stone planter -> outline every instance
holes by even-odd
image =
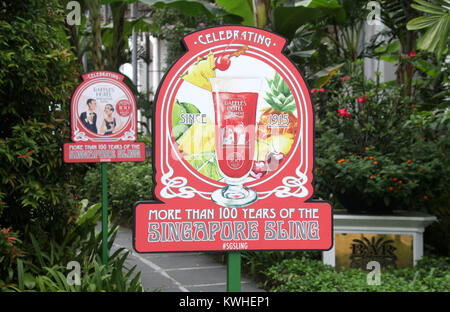
[[[423,256],[423,233],[426,227],[438,219],[434,216],[419,212],[397,211],[387,215],[351,214],[345,211],[336,210],[334,213],[334,246],[328,251],[323,252],[323,263],[337,267],[356,268],[361,268],[366,269],[367,263],[371,261],[379,261],[381,268],[388,265],[397,268],[414,266]]]

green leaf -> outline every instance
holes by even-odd
[[[314,50],[310,50],[300,51],[294,52],[289,54],[290,57],[293,56],[301,57],[306,58],[313,57],[311,56],[315,55],[317,50],[313,49]]]
[[[100,208],[101,207],[101,203],[97,203],[89,207],[86,211],[81,214],[79,218],[76,222],[78,225],[82,225],[87,222],[90,221],[92,222],[90,223],[95,223],[101,217],[99,216],[95,218],[94,217],[94,216]]]
[[[296,7],[301,6],[315,8],[325,8],[329,9],[333,8],[337,9],[341,8],[341,6],[339,2],[335,0],[303,0],[299,1],[296,1],[295,5]]]
[[[44,261],[43,260],[43,254],[41,250],[37,241],[32,233],[30,233],[30,236],[35,253],[38,258],[39,264],[40,262],[41,267],[44,267],[45,265]]]
[[[17,258],[17,265],[18,279],[18,283],[19,289],[23,291],[24,289],[24,274],[23,261],[19,258]]]
[[[132,292],[136,292],[141,290],[140,278],[141,272],[138,272],[132,280],[131,280],[128,291]],[[136,267],[133,267],[133,271],[134,269]]]
[[[414,0],[415,2],[419,4],[420,5],[415,4],[411,4],[411,7],[419,11],[432,14],[444,14],[448,12],[448,8],[447,11],[445,10],[444,5],[441,7],[439,6],[426,1],[418,0]]]
[[[327,83],[331,78],[334,74],[335,74],[343,67],[344,63],[334,65],[327,67],[316,73],[311,77],[315,80],[314,87],[317,88],[321,87]]]
[[[40,292],[46,292],[47,290],[47,289],[44,282],[42,278],[42,276],[37,276],[36,279],[35,279],[38,285],[38,288]]]
[[[95,292],[96,290],[96,285],[94,283],[90,283],[87,290],[89,292]]]
[[[435,4],[420,0],[416,0],[414,1],[420,5],[413,4],[410,6],[420,11],[431,14],[431,15],[416,18],[408,22],[407,29],[412,30],[423,29],[427,29],[424,35],[418,43],[418,48],[430,52],[435,52],[439,60],[447,45],[450,29],[450,20],[449,1],[440,1]]]
[[[400,41],[398,40],[393,42],[376,48],[374,51],[377,54],[391,53],[398,52],[400,48]]]
[[[346,15],[344,8],[335,0],[310,0],[306,1],[302,1],[297,3],[295,7],[277,7],[273,8],[273,22],[275,31],[290,39],[294,37],[296,31],[299,27],[308,23],[313,22],[330,17],[340,21],[344,20]]]
[[[227,12],[237,15],[243,18],[242,23],[243,25],[254,26],[254,21],[253,10],[251,6],[249,1],[241,0],[216,0],[215,2],[219,5],[223,7],[227,10]]]
[[[434,16],[420,16],[409,21],[406,26],[408,30],[417,30],[433,26],[437,21],[436,17]]]
[[[419,69],[428,75],[434,78],[435,78],[440,74],[440,70],[439,67],[435,66],[432,64],[423,59],[419,59],[415,61],[415,63],[418,69]]]
[[[433,26],[427,30],[427,31],[423,37],[423,39],[420,43],[419,48],[431,52],[433,52],[437,45],[440,40],[447,40],[446,36],[448,32],[448,30],[444,30],[444,28],[447,28],[445,19],[441,19],[440,21]]]
[[[33,289],[36,285],[36,281],[33,275],[32,274],[27,272],[27,273],[24,274],[24,286],[29,289]]]
[[[396,55],[384,55],[380,57],[380,60],[392,63],[394,63],[398,61],[398,56]]]

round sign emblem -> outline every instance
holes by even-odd
[[[132,107],[130,102],[126,100],[120,100],[116,105],[116,109],[118,114],[123,117],[127,117],[132,111]]]

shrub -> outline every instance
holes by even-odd
[[[353,292],[380,291],[384,292],[427,291],[450,291],[449,282],[450,277],[449,258],[432,259],[426,258],[419,262],[415,268],[407,268],[399,270],[382,270],[380,274],[380,285],[371,285],[367,282],[368,278],[368,272],[357,269],[353,269],[337,271],[332,267],[324,264],[319,260],[308,259],[304,257],[295,259],[287,259],[269,268],[265,273],[266,279],[265,285],[270,291],[281,292],[315,292],[319,291],[334,292]]]
[[[375,213],[389,212],[394,209],[417,210],[425,210],[431,201],[441,199],[445,196],[450,183],[448,150],[450,143],[448,134],[449,124],[449,110],[437,110],[433,112],[418,110],[412,98],[401,95],[401,89],[386,83],[382,84],[364,78],[359,63],[352,65],[352,75],[335,75],[330,85],[322,92],[318,91],[313,94],[316,104],[316,155],[315,186],[319,196],[335,201],[351,211],[365,211]]]
[[[130,221],[132,214],[134,205],[137,201],[152,199],[153,173],[152,169],[151,158],[148,156],[144,162],[130,162],[114,163],[108,164],[107,174],[108,176],[108,202],[111,207],[118,218]],[[78,189],[78,193],[83,195],[91,202],[99,202],[101,199],[101,172],[99,166],[92,166],[92,170],[89,170],[82,181],[82,185]],[[149,137],[145,137],[141,139],[145,142],[147,146],[151,145]]]
[[[73,227],[65,231],[60,243],[49,239],[43,234],[36,236],[29,232],[30,241],[22,243],[17,241],[20,245],[15,247],[26,251],[9,257],[0,277],[0,290],[7,291],[144,291],[139,280],[140,274],[135,272],[135,267],[126,269],[125,265],[129,252],[125,252],[123,248],[117,250],[108,257],[108,268],[101,264],[102,242],[102,233],[95,230],[101,215],[99,213],[100,203],[87,207],[87,200],[83,200],[79,215]],[[69,271],[65,268],[70,261],[77,261],[80,265],[80,285],[70,285],[67,278]],[[108,232],[108,247],[110,251],[119,226],[113,225]],[[8,253],[8,249],[3,248],[2,238],[0,234],[0,245],[2,254]],[[5,237],[14,237],[10,231],[2,231]]]
[[[320,252],[296,251],[264,251],[262,252],[257,251],[253,252],[242,252],[242,262],[243,268],[248,275],[252,276],[258,280],[263,280],[264,274],[261,272],[266,272],[270,267],[283,261],[288,259],[292,259],[302,257],[310,259],[321,259],[321,255]]]
[[[0,117],[2,121],[0,125],[0,203],[0,226],[9,227],[24,233],[26,227],[36,227],[53,234],[52,237],[59,237],[59,231],[67,225],[66,221],[73,212],[72,184],[80,173],[63,164],[62,144],[69,139],[69,104],[72,93],[76,86],[78,74],[75,60],[64,32],[63,23],[64,15],[59,3],[55,0],[49,1],[37,0],[3,3],[0,12]]]

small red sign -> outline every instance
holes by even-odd
[[[145,161],[145,147],[144,143],[135,142],[137,138],[136,130],[137,120],[136,102],[133,94],[123,81],[124,76],[115,72],[103,71],[95,71],[83,75],[83,81],[76,90],[71,100],[71,115],[72,137],[73,143],[65,143],[64,148],[64,162],[107,162],[140,161]]]
[[[70,163],[85,162],[136,162],[145,161],[145,144],[142,142],[137,142],[119,143],[113,142],[115,143],[68,143],[64,145],[64,162]]]
[[[247,207],[238,208],[220,207],[213,204],[195,205],[194,201],[186,200],[183,205],[171,205],[156,203],[139,203],[135,209],[134,247],[137,252],[199,251],[268,250],[328,250],[332,245],[332,212],[329,204],[312,202],[297,204],[291,200],[261,201]]]
[[[252,250],[326,250],[332,247],[332,207],[328,202],[311,200],[314,190],[312,186],[314,161],[313,146],[314,137],[313,110],[309,89],[295,66],[282,52],[286,42],[284,38],[261,29],[242,26],[223,26],[200,30],[185,37],[184,42],[188,50],[169,70],[160,84],[155,100],[153,116],[154,172],[154,194],[158,201],[137,202],[134,213],[134,246],[137,252]]]

